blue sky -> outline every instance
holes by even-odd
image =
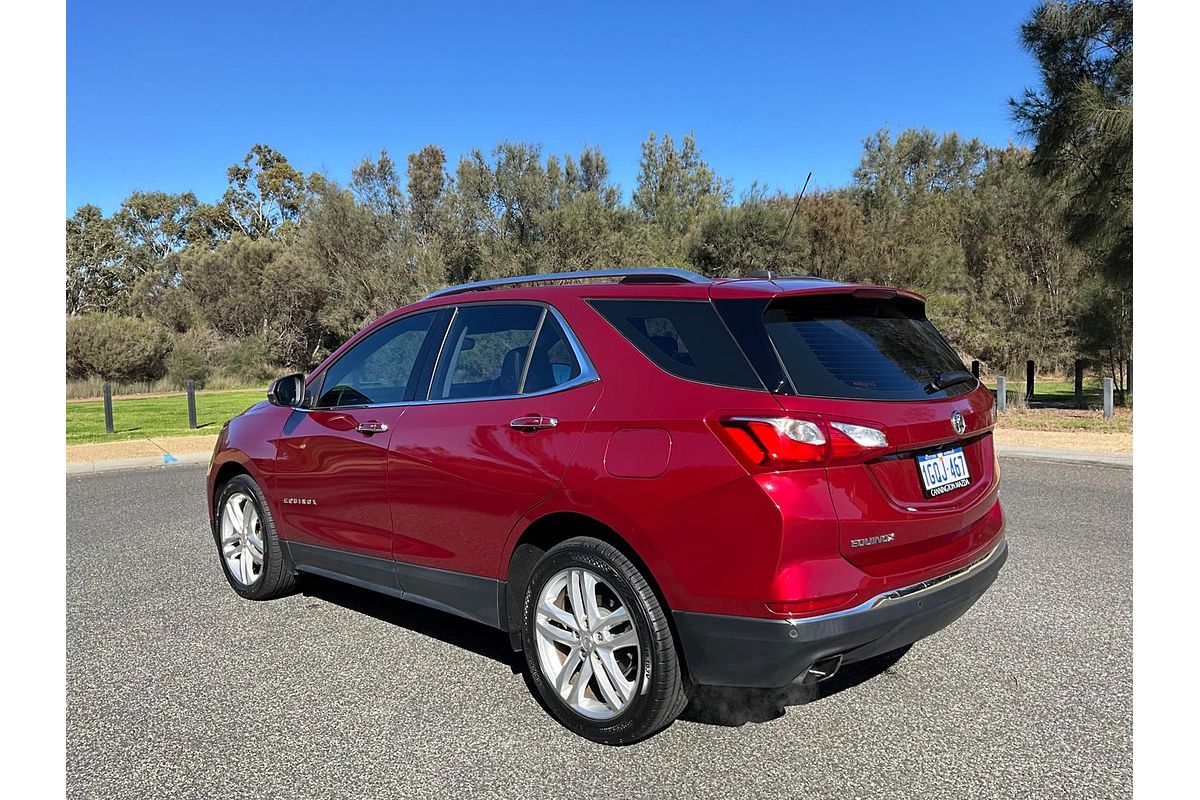
[[[67,21],[67,212],[88,201],[111,213],[131,190],[194,191],[203,202],[217,199],[225,187],[225,169],[257,142],[269,143],[305,173],[319,170],[344,183],[353,165],[384,147],[398,160],[427,143],[441,144],[453,165],[460,153],[507,139],[538,141],[550,153],[577,153],[586,144],[600,145],[627,197],[634,185],[641,142],[649,132],[694,133],[709,163],[741,192],[755,179],[794,192],[811,168],[814,187],[844,186],[858,162],[863,137],[883,126],[954,130],[999,146],[1017,138],[1005,101],[1038,79],[1032,59],[1019,48],[1018,29],[1035,2],[960,2],[524,3],[520,4],[325,2],[72,2]]]

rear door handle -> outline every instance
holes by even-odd
[[[368,435],[385,432],[388,430],[387,424],[374,420],[370,420],[358,424],[356,430],[360,433]]]
[[[556,427],[558,423],[558,418],[538,415],[532,415],[515,418],[509,423],[510,427],[516,430],[531,432],[543,429]]]

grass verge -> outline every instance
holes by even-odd
[[[160,436],[204,435],[218,433],[224,422],[264,398],[262,389],[197,394],[196,400],[198,429],[188,429],[187,399],[185,395],[120,399],[113,399],[114,434],[105,433],[103,401],[71,402],[66,403],[66,444],[119,441]]]

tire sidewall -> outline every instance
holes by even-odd
[[[654,671],[653,641],[650,636],[651,623],[643,603],[620,570],[607,559],[585,547],[570,546],[550,551],[534,568],[525,592],[523,614],[523,646],[531,679],[544,703],[559,721],[573,731],[588,738],[609,743],[627,742],[640,738],[647,723],[645,712],[655,692],[654,682],[658,677]],[[593,719],[580,715],[561,699],[549,678],[542,673],[535,632],[536,607],[545,583],[559,572],[570,567],[582,567],[599,575],[614,589],[630,614],[636,629],[639,645],[638,677],[633,701],[617,716],[605,719]]]

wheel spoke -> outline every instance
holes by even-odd
[[[543,598],[538,607],[538,613],[560,624],[569,630],[577,633],[579,629],[578,624],[574,616],[555,605],[550,601]]]
[[[234,504],[232,501],[226,504],[222,514],[222,519],[221,528],[224,541],[235,539],[240,535],[237,518],[233,508]]]
[[[589,630],[597,630],[601,617],[598,606],[597,597],[598,577],[591,572],[581,571],[585,614],[588,622]]]
[[[256,506],[248,500],[244,509],[243,520],[243,535],[248,538],[257,536],[258,522],[258,512]]]
[[[634,646],[638,644],[636,633],[631,627],[630,629],[609,638],[603,644],[604,647],[612,650],[623,647]]]
[[[240,579],[243,584],[249,585],[252,581],[252,560],[247,550],[243,547],[242,551],[238,558]]]
[[[587,630],[587,617],[583,597],[583,571],[579,569],[572,569],[568,574],[568,593],[578,629]]]
[[[615,712],[622,710],[626,702],[626,698],[615,684],[610,669],[602,658],[599,651],[592,655],[594,674],[601,693],[607,705]]]
[[[263,551],[261,541],[249,535],[245,540],[244,553],[252,558],[253,563],[261,565],[263,562]]]
[[[628,612],[623,606],[621,606],[601,618],[597,626],[597,630],[608,631],[612,628],[623,623],[631,621]]]
[[[579,670],[578,675],[567,699],[571,705],[578,705],[583,698],[583,693],[587,686],[593,674],[592,659],[588,658],[583,660]]]
[[[620,704],[617,708],[618,710],[626,704],[631,696],[635,687],[633,682],[627,679],[622,672],[611,649],[601,647],[596,652],[597,658],[604,668],[604,674],[610,682],[615,694],[620,698]]]
[[[245,533],[245,505],[250,501],[247,496],[240,504],[236,496],[227,503],[227,510],[230,516],[230,520],[235,531],[240,534]]]
[[[561,628],[540,616],[536,619],[536,625],[539,632],[550,640],[562,643],[573,647],[579,644],[579,637],[575,632]]]
[[[582,656],[580,648],[573,648],[563,664],[561,670],[555,680],[555,687],[559,694],[566,700],[570,686],[570,679],[579,668],[582,661]]]

